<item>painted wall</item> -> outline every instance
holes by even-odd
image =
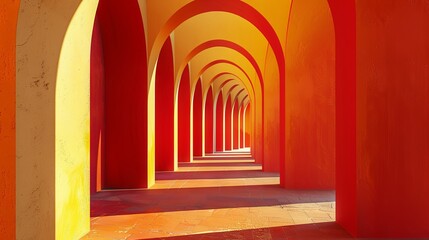
[[[6,0],[0,3],[0,87],[0,236],[5,239],[15,239],[15,214],[16,206],[15,199],[16,186],[15,139],[15,68],[15,40],[16,28],[19,4],[19,1]]]
[[[190,134],[191,128],[190,119],[191,115],[190,110],[191,106],[190,85],[190,77],[189,66],[187,66],[184,71],[182,75],[179,89],[178,104],[178,162],[191,162]]]
[[[336,38],[336,140],[336,221],[346,229],[350,234],[357,235],[357,213],[356,162],[356,15],[355,0],[345,0],[341,1],[335,0],[328,0],[334,21]]]
[[[215,115],[216,123],[216,127],[215,132],[216,130],[216,136],[215,140],[216,142],[216,146],[215,150],[218,151],[224,151],[224,141],[223,143],[224,135],[224,118],[223,114],[224,112],[222,91],[220,91],[218,95],[218,97],[216,101]]]
[[[155,141],[156,171],[172,171],[175,169],[174,156],[174,73],[173,50],[170,38],[168,38],[164,44],[159,56],[156,72],[155,93]]]
[[[232,109],[231,96],[229,95],[227,99],[226,103],[224,107],[224,127],[225,131],[224,134],[225,150],[228,151],[232,150],[232,144],[231,140],[232,132]]]
[[[263,167],[264,171],[273,172],[280,172],[280,130],[279,132],[280,126],[280,81],[276,58],[272,49],[269,46],[266,53],[264,76],[265,81],[264,82],[265,109],[264,116],[264,145],[263,152],[264,156]]]
[[[250,104],[248,104],[245,111],[245,120],[244,126],[245,124],[244,139],[244,147],[249,147],[251,146],[252,138],[251,140],[253,124],[252,117],[252,109]]]
[[[233,149],[239,149],[238,143],[239,125],[238,127],[239,117],[239,106],[237,98],[234,102],[233,113],[233,126],[232,130],[233,142]]]
[[[131,2],[121,3],[103,0],[99,4],[98,13],[100,23],[104,54],[105,86],[105,159],[103,177],[106,188],[140,188],[148,186],[147,174],[141,174],[147,172],[147,130],[146,126],[147,120],[146,110],[147,106],[147,69],[145,37],[140,9],[137,2]]]
[[[200,79],[197,83],[194,94],[193,105],[193,156],[202,156],[202,121],[203,123],[202,114],[202,88],[201,81]]]
[[[240,148],[244,148],[245,146],[244,136],[245,130],[245,107],[243,103],[240,108]]]
[[[213,92],[212,87],[210,87],[207,94],[206,98],[205,111],[205,153],[213,153],[214,151],[214,140],[213,142],[214,136],[213,134],[214,130],[214,124],[213,126],[214,118],[213,110],[214,112],[214,105]]]
[[[105,160],[105,140],[104,101],[105,97],[104,76],[105,69],[104,68],[104,56],[100,22],[98,17],[96,16],[93,30],[91,50],[91,54],[90,99],[90,156],[90,192],[94,193],[101,190],[103,186],[102,181],[102,165]]]
[[[292,5],[287,37],[286,60],[286,74],[287,78],[286,85],[286,147],[285,172],[285,187],[293,189],[335,189],[335,37],[333,21],[328,3],[324,0],[303,0],[301,1],[294,1]]]
[[[357,152],[358,236],[365,237],[429,237],[429,159],[429,19],[429,2],[424,0],[408,1],[395,0],[389,1],[379,1],[363,0],[357,2]]]

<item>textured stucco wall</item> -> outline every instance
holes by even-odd
[[[357,5],[357,153],[358,235],[362,237],[401,237],[406,238],[429,237],[429,124],[429,1],[423,0],[406,1],[400,0],[359,0]]]
[[[15,84],[15,40],[17,17],[18,13],[19,1],[8,0],[0,1],[0,94],[0,237],[6,239],[15,239],[15,177]]]
[[[89,85],[90,47],[94,17],[97,4],[96,0],[82,1],[27,1],[21,3],[17,32],[17,115],[16,119],[17,131],[17,198],[17,239],[77,239],[89,230]]]
[[[286,134],[285,182],[286,188],[309,189],[335,189],[335,37],[333,21],[327,0],[302,0],[293,2],[292,6],[287,38],[286,61]]]

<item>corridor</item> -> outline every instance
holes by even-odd
[[[0,0],[0,240],[189,239],[254,240],[286,239],[385,238],[429,238],[429,0],[121,0]]]
[[[175,240],[184,239],[228,239],[232,240],[273,239],[300,239],[313,237],[334,239],[339,238],[343,239],[351,237],[335,223],[334,191],[296,191],[283,189],[279,185],[279,175],[275,173],[262,172],[261,165],[255,163],[250,154],[235,151],[233,152],[213,154],[189,163],[181,163],[177,172],[157,172],[155,186],[150,190],[107,190],[94,194],[91,201],[91,232],[82,239],[86,240],[109,239],[170,239]]]

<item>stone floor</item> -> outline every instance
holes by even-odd
[[[151,190],[103,191],[92,196],[91,205],[91,232],[82,239],[169,239],[173,240],[204,239],[217,239],[228,240],[241,239],[245,240],[260,239],[346,239],[351,237],[335,223],[335,204],[333,191],[292,191],[279,188],[279,174],[263,173],[260,165],[254,163],[250,156],[244,153],[232,153],[218,155],[197,159],[192,163],[184,163],[179,165],[179,172],[161,172],[156,174],[156,184]]]

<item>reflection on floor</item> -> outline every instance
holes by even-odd
[[[106,191],[93,195],[91,202],[91,231],[84,239],[196,239],[262,239],[292,239],[315,238],[321,239],[352,238],[335,223],[334,191],[296,191],[284,190],[278,186],[279,180],[278,174],[268,173],[262,173],[260,165],[254,163],[249,155],[235,153],[212,156],[196,160],[192,163],[180,164],[179,172],[167,172],[157,173],[157,183],[151,190]]]

